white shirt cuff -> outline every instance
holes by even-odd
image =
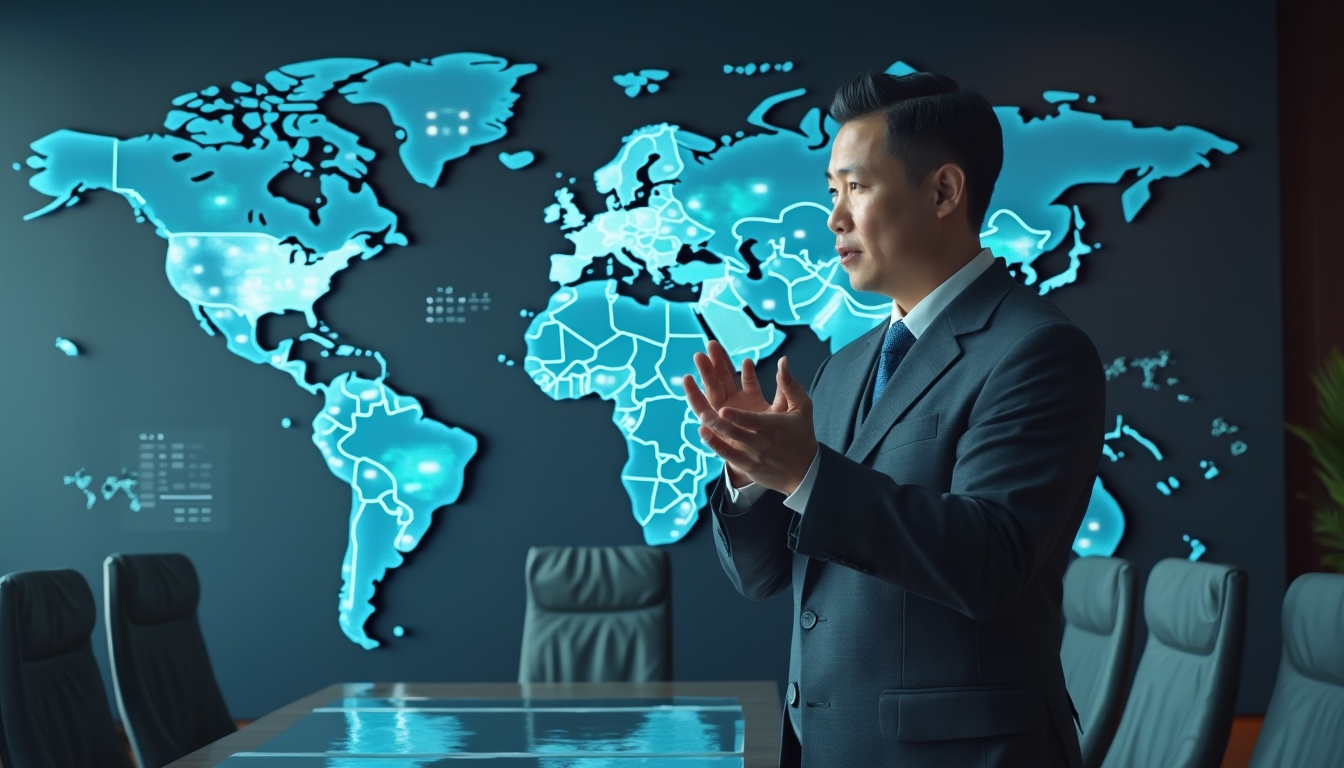
[[[754,482],[740,488],[735,488],[732,484],[726,465],[723,471],[723,482],[728,494],[729,504],[737,511],[744,511],[752,506],[765,492],[766,488]]]
[[[808,470],[803,479],[793,493],[784,498],[783,504],[801,515],[805,513],[806,508],[818,471],[820,455],[820,449],[817,453],[810,465]]]

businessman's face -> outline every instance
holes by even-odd
[[[924,183],[914,186],[908,182],[904,163],[885,149],[886,123],[883,114],[846,122],[835,136],[827,176],[833,207],[828,226],[836,235],[836,248],[853,288],[896,297],[904,275],[908,275],[935,252],[939,225],[936,195],[929,194]]]

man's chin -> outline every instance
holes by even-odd
[[[870,282],[862,269],[852,269],[848,267],[842,267],[846,273],[851,287],[855,290],[863,292],[871,292],[872,288]]]

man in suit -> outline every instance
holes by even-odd
[[[710,490],[716,545],[724,568],[739,592],[760,600],[792,587],[794,616],[782,764],[814,766],[1071,766],[1082,763],[1060,661],[1062,579],[1098,466],[1104,429],[1104,380],[1101,362],[1089,338],[1051,304],[1017,284],[977,237],[1003,160],[1001,128],[988,102],[944,77],[921,72],[906,77],[864,74],[839,89],[830,111],[839,123],[827,172],[834,207],[828,223],[852,287],[893,298],[893,318],[826,359],[806,391],[781,359],[774,402],[765,401],[750,359],[738,374],[717,342],[694,359],[704,390],[689,375],[683,382],[706,444],[726,461],[724,477]]]

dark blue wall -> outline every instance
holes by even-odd
[[[0,571],[73,566],[98,588],[108,552],[181,551],[196,561],[203,585],[201,620],[228,703],[237,717],[254,717],[336,680],[507,680],[515,678],[524,598],[522,563],[529,545],[641,543],[617,474],[626,452],[603,401],[552,402],[520,370],[496,364],[496,354],[524,355],[519,307],[541,308],[550,292],[547,258],[567,245],[539,214],[554,190],[553,170],[588,179],[633,127],[668,120],[710,137],[738,129],[756,102],[787,87],[807,86],[809,98],[781,109],[784,125],[859,69],[881,69],[898,58],[976,86],[994,102],[1047,111],[1039,93],[1049,87],[1099,94],[1101,111],[1145,125],[1194,124],[1240,143],[1241,152],[1155,188],[1155,199],[1131,225],[1120,214],[1118,185],[1071,191],[1105,248],[1087,260],[1081,282],[1050,296],[1093,337],[1104,359],[1174,350],[1176,372],[1199,396],[1196,409],[1149,397],[1132,376],[1110,385],[1111,409],[1162,426],[1169,461],[1183,468],[1209,456],[1209,414],[1237,423],[1252,450],[1233,461],[1219,443],[1223,477],[1167,500],[1152,490],[1152,468],[1133,461],[1107,467],[1107,481],[1129,514],[1129,532],[1118,553],[1147,569],[1159,558],[1184,555],[1183,532],[1206,541],[1209,559],[1249,569],[1252,613],[1240,709],[1263,712],[1275,673],[1284,567],[1274,3],[1266,1],[1195,8],[1171,2],[1131,2],[1107,11],[1086,4],[772,2],[752,9],[745,4],[439,3],[4,4],[0,18],[0,161],[23,161],[30,141],[62,127],[129,137],[156,130],[173,96],[214,82],[254,81],[279,64],[335,55],[401,60],[479,50],[542,66],[528,79],[504,148],[538,150],[545,173],[502,174],[491,145],[451,164],[439,189],[416,186],[395,159],[387,117],[376,108],[343,105],[338,112],[379,154],[371,180],[413,242],[344,271],[319,309],[348,342],[383,350],[398,390],[422,399],[432,417],[482,436],[461,503],[439,512],[427,540],[382,584],[370,631],[388,644],[369,653],[346,641],[335,620],[350,490],[327,472],[304,429],[279,430],[281,416],[305,425],[319,404],[275,371],[249,365],[204,334],[163,277],[164,243],[113,195],[93,194],[78,210],[24,224],[19,217],[47,202],[24,184],[27,174],[0,172]],[[118,432],[137,425],[230,429],[233,509],[230,531],[203,535],[121,531],[110,504],[88,509],[60,477],[84,465],[97,474],[118,465]],[[786,596],[755,604],[737,595],[720,571],[705,522],[673,548],[676,672],[680,679],[781,679],[786,671],[790,609]],[[423,297],[438,284],[491,292],[496,314],[452,329],[423,324]],[[658,96],[627,99],[609,78],[643,66],[671,69],[674,77]],[[722,63],[788,59],[798,64],[791,76],[725,77]],[[800,375],[810,376],[825,350],[801,330],[786,347]],[[56,335],[75,337],[89,354],[71,361],[51,348]],[[553,450],[554,435],[578,435],[585,450]],[[601,203],[582,182],[587,211]]]

